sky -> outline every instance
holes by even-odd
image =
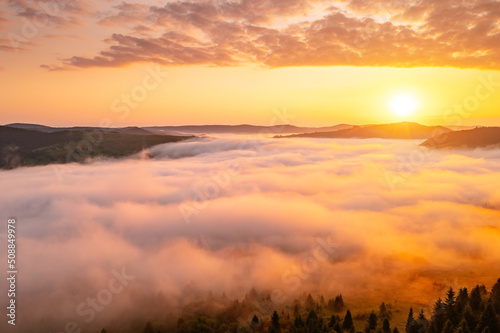
[[[99,125],[105,119],[114,125],[250,124],[267,125],[273,116],[273,110],[285,108],[296,117],[292,121],[296,125],[321,126],[343,123],[359,124],[415,121],[426,124],[459,125],[500,125],[498,106],[500,102],[500,2],[492,0],[459,1],[455,0],[371,1],[362,0],[314,1],[288,0],[186,0],[164,1],[3,0],[0,5],[0,123],[25,122],[53,125]],[[411,96],[416,107],[411,115],[390,111],[391,100],[403,94]],[[489,87],[478,88],[485,80],[491,83]]]
[[[450,286],[471,288],[484,283],[489,290],[498,279],[500,230],[500,154],[499,150],[431,151],[418,147],[419,140],[344,140],[300,139],[278,140],[262,138],[225,136],[218,138],[198,138],[183,142],[156,146],[150,149],[151,160],[143,160],[138,157],[110,160],[102,159],[85,164],[51,165],[0,172],[0,183],[5,190],[0,195],[0,212],[14,212],[17,220],[19,270],[18,321],[20,331],[62,332],[67,321],[75,321],[84,332],[94,332],[121,323],[125,325],[138,316],[140,324],[157,315],[159,319],[177,321],[180,310],[193,300],[206,299],[209,291],[219,300],[224,291],[230,300],[241,299],[253,287],[272,294],[273,310],[305,293],[322,294],[328,299],[342,293],[350,309],[356,313],[376,309],[382,300],[400,310],[403,318],[412,304],[416,312],[422,307],[429,319],[435,299],[444,296]],[[109,301],[104,297],[105,308],[92,319],[76,311],[80,304],[108,289],[116,271],[132,277]],[[6,260],[7,251],[1,251],[0,260]],[[6,282],[3,278],[0,287],[6,291]],[[0,241],[6,238],[6,232],[0,232]],[[1,298],[1,307],[8,299]]]

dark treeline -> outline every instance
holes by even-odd
[[[316,299],[309,295],[278,307],[271,299],[270,295],[261,295],[253,288],[242,301],[236,300],[230,302],[224,294],[218,301],[211,294],[195,312],[178,318],[176,325],[169,325],[153,320],[146,322],[138,333],[176,332],[181,333],[224,333],[228,332],[243,333],[395,333],[403,332],[410,333],[500,333],[500,278],[489,292],[485,286],[476,286],[470,291],[466,288],[462,288],[457,291],[450,287],[444,299],[438,299],[434,305],[432,312],[427,319],[424,310],[410,308],[405,327],[399,327],[391,322],[393,316],[391,305],[384,303],[370,313],[352,313],[345,303],[342,294],[326,300],[322,295]],[[108,333],[105,328],[100,333]],[[224,308],[219,306],[225,304]]]

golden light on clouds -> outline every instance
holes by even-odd
[[[169,299],[172,311],[193,297],[212,292],[218,296],[224,291],[231,297],[242,297],[252,287],[281,289],[290,301],[305,291],[334,295],[341,293],[352,303],[363,307],[376,306],[383,300],[405,304],[417,302],[431,311],[432,302],[451,286],[473,286],[478,283],[493,284],[498,277],[500,229],[500,193],[497,185],[500,180],[500,161],[496,150],[478,150],[457,153],[435,152],[428,156],[393,189],[388,183],[384,172],[401,173],[402,160],[415,148],[413,140],[343,140],[337,141],[302,139],[248,141],[245,136],[206,139],[151,148],[151,161],[135,159],[94,162],[90,164],[64,166],[63,182],[58,182],[52,166],[19,169],[0,173],[0,183],[11,191],[0,203],[1,211],[15,209],[25,234],[20,252],[23,259],[23,294],[22,309],[31,315],[27,325],[74,306],[107,283],[110,263],[119,268],[123,266],[142,283],[131,284],[132,291],[91,324],[96,325],[135,304],[155,304],[159,292]],[[306,258],[313,256],[319,240],[337,244],[325,261],[315,262],[315,271],[297,273]],[[27,187],[37,187],[37,195],[26,196]],[[191,207],[187,222],[180,208]],[[227,186],[213,187],[214,177]],[[57,274],[53,274],[54,266],[46,263],[45,259],[57,264]],[[200,203],[199,195],[207,199]],[[299,273],[307,277],[298,280]]]
[[[127,119],[113,120],[117,123],[132,125],[166,123],[252,123],[267,124],[271,109],[282,107],[293,109],[299,122],[318,125],[340,122],[357,123],[379,123],[406,117],[425,123],[440,123],[446,110],[470,94],[475,80],[482,75],[497,74],[499,60],[498,2],[486,0],[458,4],[453,0],[403,3],[391,0],[376,2],[343,0],[339,1],[264,0],[246,1],[170,1],[163,3],[154,0],[137,2],[103,1],[74,1],[69,5],[63,2],[15,0],[0,4],[0,88],[4,92],[2,122],[34,121],[60,125],[76,123],[96,125],[108,111],[112,102],[138,85],[147,65],[158,64],[173,76],[137,106]],[[400,107],[388,117],[386,100],[380,100],[387,90],[398,88],[400,83],[420,92],[418,114]],[[491,94],[464,123],[489,124],[497,122],[495,114],[500,94]],[[24,96],[27,91],[35,91],[32,104]],[[39,113],[40,108],[49,116],[44,118]],[[82,85],[81,91],[72,87]],[[357,96],[363,90],[363,99]]]

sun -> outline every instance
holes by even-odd
[[[408,93],[399,93],[394,95],[389,102],[389,106],[390,110],[395,116],[402,117],[407,117],[413,115],[419,106],[418,101],[412,94]]]

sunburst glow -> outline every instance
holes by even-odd
[[[389,104],[390,111],[396,116],[401,117],[407,117],[413,115],[417,110],[419,105],[418,101],[415,96],[409,93],[400,93],[393,96],[390,101]]]

